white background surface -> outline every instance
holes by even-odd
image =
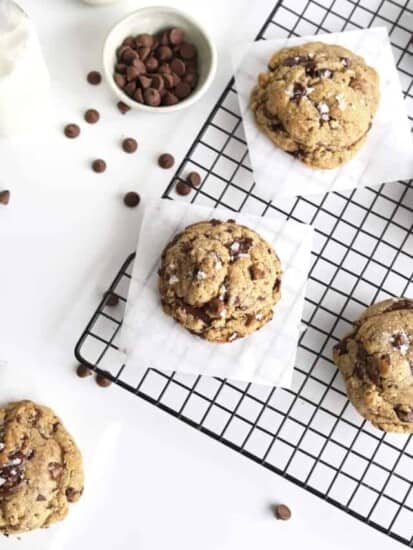
[[[114,21],[144,3],[128,0],[103,8],[86,7],[78,0],[21,0],[36,22],[53,82],[55,124],[44,135],[13,143],[0,142],[1,167],[0,186],[12,189],[11,205],[0,210],[0,359],[8,360],[8,368],[0,367],[0,400],[31,396],[55,408],[84,449],[89,484],[81,503],[73,506],[65,528],[23,537],[22,541],[1,539],[0,548],[81,550],[85,549],[188,550],[239,550],[255,548],[315,548],[319,550],[368,546],[387,549],[401,547],[396,543],[160,411],[114,386],[106,390],[96,388],[92,380],[82,381],[73,376],[73,346],[101,294],[128,253],[136,246],[136,211],[126,209],[120,201],[124,190],[136,189],[144,196],[161,194],[172,174],[158,169],[154,160],[159,152],[171,151],[179,161],[230,76],[229,44],[252,39],[273,2],[260,0],[260,11],[250,11],[250,0],[173,1],[202,20],[216,38],[220,64],[214,87],[205,99],[183,117],[178,114],[167,117],[128,113],[124,118],[117,112],[107,89],[88,87],[83,76],[99,65],[99,50],[105,34]],[[84,128],[82,138],[72,143],[62,137],[61,129],[65,122],[80,120],[84,108],[97,107],[103,115],[99,126]],[[287,524],[274,521],[267,507],[280,500],[290,504],[295,518]],[[118,141],[124,134],[136,136],[140,144],[139,154],[127,157],[119,150]],[[88,168],[88,161],[98,155],[109,161],[107,173],[95,176]]]

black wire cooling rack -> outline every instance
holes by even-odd
[[[317,197],[298,197],[280,204],[268,203],[256,193],[248,157],[234,85],[231,80],[207,119],[164,194],[164,198],[173,198],[175,181],[193,169],[202,175],[202,185],[185,198],[189,201],[267,216],[283,216],[313,225],[316,233],[303,320],[308,328],[300,339],[292,390],[269,388],[214,378],[147,369],[140,372],[126,368],[117,346],[133,260],[133,254],[125,262],[80,338],[75,351],[77,359],[99,372],[108,372],[113,381],[123,388],[143,398],[203,432],[408,546],[413,546],[413,441],[410,437],[380,432],[364,422],[347,401],[342,380],[331,360],[331,346],[350,328],[350,321],[372,302],[392,296],[412,295],[413,247],[413,185],[405,181],[347,192],[336,192]],[[388,27],[410,119],[413,120],[413,45],[411,40],[413,27],[413,1],[377,0],[287,0],[276,3],[256,39],[266,39],[381,26]],[[109,306],[108,299],[112,294],[120,299],[117,306]]]

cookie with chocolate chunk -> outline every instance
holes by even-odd
[[[280,261],[272,246],[254,231],[231,220],[224,222],[213,220],[190,225],[173,239],[163,252],[161,266],[159,273],[159,288],[163,310],[191,332],[213,342],[230,342],[248,335],[259,329],[272,319],[273,308],[280,298],[281,277],[282,273]]]
[[[370,306],[354,324],[354,330],[334,347],[334,360],[344,377],[349,398],[360,414],[370,421],[377,427],[387,432],[413,433],[413,300],[405,298],[387,300]]]
[[[337,167],[353,157],[365,141],[379,103],[379,78],[377,72],[366,64],[363,58],[340,46],[325,44],[321,42],[312,42],[300,46],[285,48],[274,54],[269,62],[268,71],[259,75],[257,84],[252,92],[250,103],[257,125],[278,147],[291,154],[309,166],[326,169]]]
[[[83,492],[83,474],[81,454],[72,438],[52,410],[29,401],[12,402],[0,409],[0,534],[6,535],[20,533],[47,526],[64,518],[68,511],[69,504],[78,500]]]

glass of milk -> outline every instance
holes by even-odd
[[[17,135],[24,135],[35,129],[43,128],[49,115],[50,94],[49,96],[50,81],[48,72],[34,27],[25,12],[12,0],[0,0],[0,137],[7,137]]]

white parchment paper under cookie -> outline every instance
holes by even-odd
[[[330,191],[364,187],[392,181],[409,179],[413,177],[413,144],[399,79],[386,28],[373,28],[367,30],[353,31],[287,39],[263,40],[250,45],[240,61],[239,47],[233,54],[236,86],[256,186],[255,190],[260,196],[274,200],[280,197],[326,193]],[[299,45],[311,41],[320,41],[343,46],[364,57],[367,63],[376,69],[380,77],[380,104],[366,142],[353,159],[339,168],[328,170],[310,168],[277,147],[256,126],[253,115],[249,108],[249,102],[251,91],[256,84],[258,73],[265,72],[271,55],[282,48]]]
[[[162,370],[201,374],[270,385],[289,387],[295,358],[310,258],[313,231],[311,227],[294,221],[268,219],[239,214],[217,209],[201,207],[176,201],[159,200],[146,206],[141,227],[121,336],[121,348],[126,352],[126,362],[129,368],[145,368],[150,367]],[[158,271],[162,251],[175,234],[190,224],[212,218],[224,220],[231,218],[257,231],[273,245],[280,258],[283,267],[282,298],[276,306],[273,320],[262,329],[246,338],[226,344],[213,344],[191,334],[162,311],[158,289]]]

